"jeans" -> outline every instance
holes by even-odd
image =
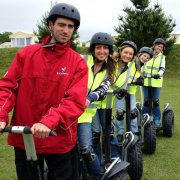
[[[103,139],[102,137],[103,141],[104,141],[105,134],[106,114],[106,110],[104,109],[98,109],[94,117],[93,118],[92,125],[92,129],[93,133],[97,133],[101,134],[101,126],[102,128],[102,133]],[[112,159],[114,157],[119,157],[121,156],[120,149],[118,143],[117,136],[116,138],[115,134],[112,134],[111,137],[111,155]],[[100,141],[99,143],[93,144],[94,149],[98,156],[100,163],[101,161],[101,148]],[[104,142],[101,142],[103,143],[103,149],[104,147]]]
[[[90,123],[79,123],[78,126],[78,142],[80,149],[87,148],[91,148],[92,146],[92,124]],[[87,167],[87,170],[90,176],[92,176],[93,180],[100,180],[102,176],[101,168],[99,160],[96,154],[97,153],[92,152],[91,153],[95,155],[94,159],[90,161],[88,160],[85,162]]]
[[[116,98],[115,97],[115,102],[116,112],[119,108],[120,109],[124,111],[126,110],[125,107],[125,97],[120,100]],[[123,118],[120,120],[116,120],[116,124],[118,135],[123,135],[124,131],[124,120]],[[136,133],[138,132],[138,128],[137,117],[133,119],[131,119],[130,127],[131,125],[131,132]],[[131,105],[130,109],[131,111],[136,108],[136,99],[135,94],[131,94],[130,97]]]
[[[153,102],[152,111],[153,117],[153,121],[159,120],[161,119],[161,115],[159,103],[154,104]],[[152,101],[155,101],[160,99],[160,94],[161,88],[151,87],[152,89]],[[149,98],[148,91],[148,87],[144,86],[143,88],[144,98],[144,102],[146,102]],[[148,113],[149,113],[149,107],[147,105],[143,105],[142,112],[143,114]]]

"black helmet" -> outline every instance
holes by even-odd
[[[151,58],[155,55],[154,54],[151,48],[147,47],[142,47],[139,51],[139,53],[148,53],[149,54]]]
[[[106,45],[108,46],[110,51],[112,52],[113,48],[113,40],[111,36],[107,33],[101,32],[97,32],[99,33],[95,33],[91,39],[90,44],[90,49],[91,53],[94,49],[93,49],[96,44],[101,44]]]
[[[47,25],[48,25],[50,20],[52,20],[53,17],[62,17],[70,19],[74,21],[76,28],[77,30],[80,24],[80,14],[76,7],[73,6],[69,4],[63,3],[59,3],[55,5],[54,5],[50,11],[48,17],[47,21]]]
[[[153,43],[153,45],[158,44],[164,44],[162,45],[166,46],[166,44],[165,40],[161,38],[159,38],[155,39],[155,41]]]
[[[137,47],[135,43],[132,41],[125,41],[119,46],[121,47],[125,45],[127,45],[131,46],[134,50],[134,55],[136,55],[137,51]]]

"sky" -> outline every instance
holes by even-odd
[[[129,0],[72,0],[1,0],[0,11],[0,33],[7,32],[11,32],[15,33],[20,31],[23,32],[33,32],[33,30],[37,30],[37,24],[42,18],[45,13],[50,11],[51,3],[52,2],[64,3],[68,3],[73,5],[80,11],[81,19],[81,23],[80,27],[78,31],[82,42],[86,42],[86,41],[90,40],[94,33],[99,32],[105,32],[115,36],[116,33],[114,27],[118,26],[119,23],[118,18],[119,15],[124,15],[123,9],[126,5],[131,6],[133,5]],[[178,0],[150,0],[150,4],[152,5],[158,2],[161,5],[166,16],[172,16],[176,23],[176,27],[174,28],[174,32],[180,32],[180,11],[179,13],[180,1]]]

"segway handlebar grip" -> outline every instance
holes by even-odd
[[[3,132],[13,133],[20,134],[24,134],[22,133],[27,134],[31,134],[31,131],[29,127],[27,126],[9,126],[5,127],[2,131]]]
[[[2,131],[3,132],[13,133],[22,134],[32,134],[30,127],[26,126],[9,126],[5,127]],[[49,136],[57,136],[57,135],[55,131],[51,130]]]
[[[7,126],[9,127],[6,127],[1,131],[2,133],[7,132],[12,133],[12,126]]]
[[[53,130],[51,130],[49,136],[57,136],[57,133]]]
[[[152,75],[145,75],[144,78],[154,78],[154,76]]]

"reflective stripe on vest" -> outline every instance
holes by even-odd
[[[151,77],[156,74],[158,74],[159,69],[161,66],[163,59],[165,56],[162,54],[160,55],[155,58],[154,57],[146,63],[144,72],[143,75],[149,77],[147,76]],[[145,78],[144,82],[144,86],[160,87],[162,87],[163,81],[163,77],[159,78],[161,79],[147,78]]]
[[[136,64],[134,60],[133,63],[132,67],[131,65],[129,80],[129,85],[131,82],[135,82],[137,79],[138,78],[140,77],[140,73],[138,72],[136,68]],[[135,94],[137,89],[137,85],[131,85],[129,91],[130,94]]]
[[[126,89],[127,87],[128,82],[130,74],[130,70],[133,64],[133,62],[132,60],[129,64],[128,62],[128,69],[126,71],[119,75],[115,83],[111,85],[113,86],[112,87],[116,90],[122,89]]]
[[[88,55],[86,58],[84,55],[84,58],[88,59],[87,61],[87,65],[89,70],[88,77],[88,85],[87,94],[88,94],[92,91],[93,91],[100,86],[100,85],[104,80],[107,75],[107,71],[105,68],[104,70],[99,72],[95,75],[94,74],[92,71],[92,68],[94,64],[93,56],[92,55]],[[92,118],[95,114],[96,113],[99,102],[100,101],[96,101],[92,103],[87,107],[86,107],[85,111],[78,119],[78,123],[83,123],[87,122],[91,123],[92,122]]]

